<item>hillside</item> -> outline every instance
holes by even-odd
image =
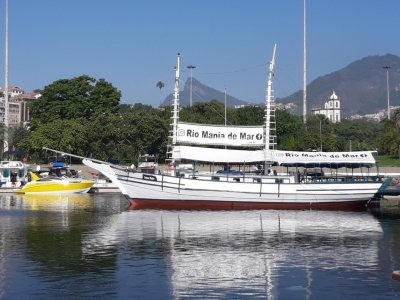
[[[212,100],[217,100],[224,103],[225,99],[225,95],[224,92],[219,91],[205,85],[201,83],[193,77],[192,84],[192,103],[201,102],[208,102]],[[190,81],[190,77],[188,77],[185,83],[184,90],[180,91],[179,98],[181,106],[189,106],[190,100],[190,87],[191,83]],[[226,99],[228,107],[233,107],[236,105],[244,105],[249,103],[245,102],[227,94]],[[162,103],[162,106],[171,105],[173,96],[171,93]]]
[[[344,118],[356,114],[364,115],[364,114],[376,112],[380,109],[387,109],[387,91],[386,70],[382,66],[392,66],[389,70],[389,80],[390,102],[390,106],[400,106],[400,57],[389,54],[382,56],[370,56],[354,62],[342,69],[318,78],[311,82],[307,87],[307,113],[311,112],[312,107],[323,106],[334,90],[341,100],[341,111]],[[296,103],[298,107],[294,113],[298,114],[302,114],[303,93],[300,89],[299,91],[287,97],[274,99],[276,102],[287,103]]]
[[[392,66],[389,70],[389,79],[390,101],[390,106],[400,106],[400,57],[389,54],[382,56],[370,56],[354,62],[344,68],[326,75],[319,77],[311,82],[307,87],[307,113],[310,114],[312,107],[322,107],[334,90],[341,100],[341,114],[343,118],[356,114],[364,115],[370,113],[374,113],[381,109],[387,109],[387,93],[386,70],[382,66]],[[193,86],[192,103],[208,101],[215,99],[224,103],[224,92],[216,90],[201,83],[193,77]],[[303,92],[300,90],[287,97],[274,99],[276,103],[295,103],[298,107],[291,113],[302,115]],[[185,106],[189,106],[190,96],[190,78],[187,78],[185,85],[184,90],[180,92],[180,105]],[[248,104],[248,102],[242,101],[232,96],[227,95],[227,106],[231,107]],[[172,93],[163,101],[162,105],[170,105],[172,102]]]

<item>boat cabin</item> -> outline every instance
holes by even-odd
[[[157,156],[153,155],[146,154],[142,155],[139,155],[138,160],[138,166],[137,171],[139,172],[151,174],[159,174],[159,169],[158,160]]]
[[[49,171],[40,171],[38,175],[42,177],[54,176],[55,177],[62,177],[75,178],[79,177],[79,172],[71,168],[63,166],[57,166],[57,163],[53,163],[55,164],[55,166],[49,167]]]
[[[21,161],[0,161],[0,187],[18,187],[24,184],[28,179],[28,174],[31,169],[29,165],[25,164]]]

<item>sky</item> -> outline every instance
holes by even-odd
[[[26,92],[41,89],[59,79],[68,79],[85,74],[97,79],[104,78],[122,93],[121,103],[131,104],[138,103],[156,106],[173,92],[174,68],[177,64],[177,54],[181,53],[181,91],[190,74],[189,65],[194,65],[193,77],[205,85],[221,91],[226,88],[228,94],[246,102],[259,103],[265,101],[268,67],[276,43],[277,49],[274,83],[275,97],[286,97],[303,88],[303,0],[173,0],[70,0],[66,1],[54,0],[9,0],[9,86],[20,86]],[[307,84],[317,78],[341,69],[353,62],[368,56],[391,54],[400,56],[399,22],[400,0],[306,0],[307,54]],[[6,0],[0,0],[0,45],[0,69],[5,70],[5,30]],[[0,73],[0,86],[5,87],[5,71]],[[155,85],[160,80],[166,85],[161,91]]]

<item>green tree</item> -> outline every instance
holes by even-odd
[[[398,150],[400,143],[400,136],[399,131],[396,127],[396,123],[397,115],[395,115],[395,118],[391,118],[390,120],[386,119],[381,122],[383,126],[377,138],[377,144],[380,154],[387,155],[398,155]]]
[[[41,97],[35,101],[29,104],[29,108],[32,120],[30,125],[32,130],[35,130],[38,126],[52,122],[56,120],[69,120],[82,117],[89,119],[97,116],[103,113],[117,113],[119,108],[118,105],[120,100],[121,94],[118,90],[109,83],[103,79],[97,81],[93,78],[85,75],[69,79],[60,79],[45,87]]]
[[[42,125],[30,133],[28,137],[19,142],[20,147],[32,155],[36,154],[35,158],[39,158],[43,146],[65,152],[72,153],[77,155],[84,156],[86,150],[89,146],[89,138],[93,129],[91,126],[91,122],[83,118],[79,119],[69,120],[58,120]]]
[[[350,151],[350,143],[352,151],[368,150],[374,150],[377,146],[376,141],[376,137],[380,131],[382,124],[374,121],[366,120],[368,119],[350,120],[342,119],[341,123],[336,123],[334,126],[334,130],[336,135],[338,151]]]
[[[8,145],[9,149],[15,149],[15,150],[19,149],[19,145],[18,145],[21,141],[29,136],[29,130],[27,126],[26,126],[22,123],[21,123],[17,126],[10,126],[8,129]]]
[[[141,103],[136,103],[132,105],[125,104],[121,104],[119,108],[119,113],[122,114],[130,112],[143,111],[149,111],[153,109],[154,108],[150,105],[146,105]]]
[[[299,148],[298,143],[299,138],[302,127],[303,126],[301,118],[298,116],[291,114],[285,110],[276,110],[276,129],[278,149],[285,150],[296,150]]]

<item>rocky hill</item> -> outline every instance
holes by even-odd
[[[333,91],[341,98],[341,111],[342,117],[348,117],[351,115],[358,114],[362,115],[376,112],[380,109],[387,109],[387,76],[385,66],[391,66],[388,72],[389,76],[390,106],[400,106],[400,57],[390,54],[382,56],[370,56],[354,62],[342,69],[318,78],[311,82],[307,87],[307,113],[311,112],[312,107],[316,107],[323,106],[327,99],[331,96]],[[285,98],[279,98],[275,99],[276,102],[289,103],[293,103],[297,104],[297,110],[293,112],[297,114],[302,114],[303,93],[300,89],[299,91]]]
[[[205,85],[201,83],[193,77],[192,84],[192,104],[199,102],[207,102],[213,100],[217,100],[224,103],[225,99],[225,93],[214,89]],[[189,106],[190,102],[190,85],[191,87],[190,77],[188,77],[185,83],[184,91],[180,91],[179,96],[180,106]],[[228,107],[233,107],[236,105],[242,105],[249,104],[248,102],[242,101],[234,97],[227,94],[226,99]],[[163,106],[167,105],[171,105],[173,96],[171,93],[162,103]],[[251,104],[254,105],[254,103]]]
[[[400,57],[389,54],[382,56],[370,56],[354,62],[344,68],[326,75],[319,77],[310,83],[307,87],[307,113],[311,113],[312,107],[322,107],[334,90],[341,100],[341,114],[343,118],[356,114],[363,115],[376,112],[381,109],[387,108],[387,91],[386,70],[383,66],[390,66],[389,75],[390,106],[400,106]],[[193,77],[193,84],[192,103],[203,101],[209,101],[214,99],[224,103],[224,92],[216,90],[201,83]],[[291,112],[300,115],[302,114],[303,92],[300,90],[287,97],[274,99],[276,103],[294,103],[297,107]],[[185,84],[184,90],[180,92],[180,104],[183,106],[188,106],[190,97],[190,78],[188,78]],[[246,105],[248,102],[241,100],[227,94],[227,106],[232,107],[236,105]],[[170,95],[163,101],[163,105],[170,105],[172,102],[172,95]]]

